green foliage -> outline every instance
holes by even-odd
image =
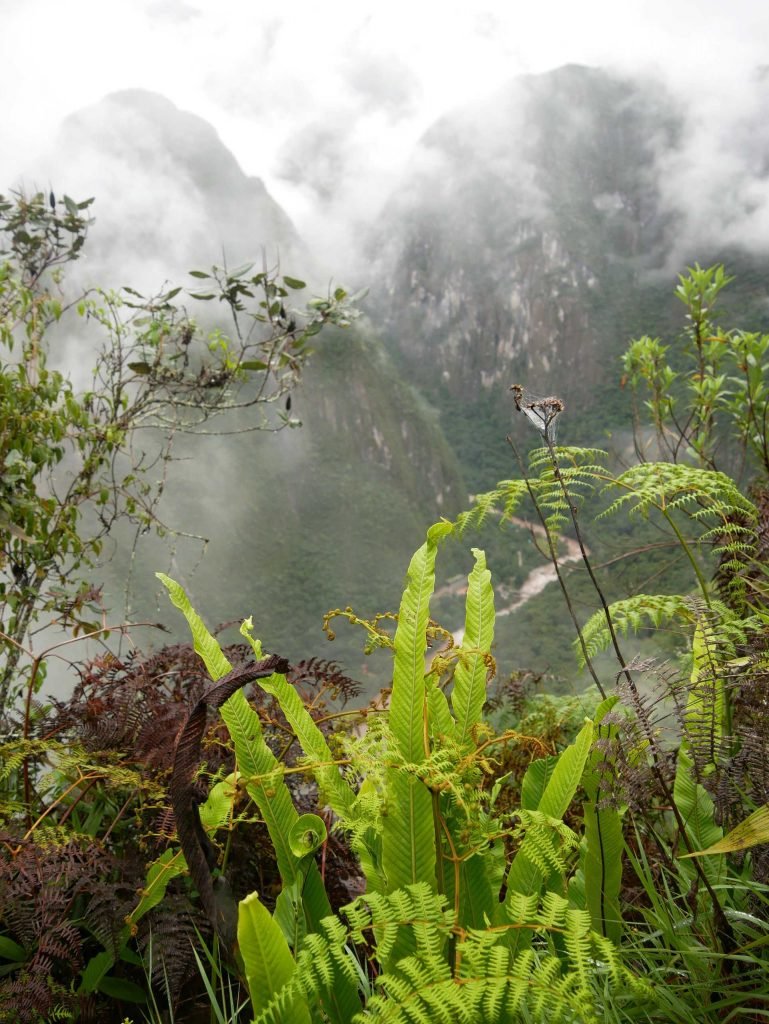
[[[726,275],[696,268],[678,289],[689,310],[688,351],[698,369],[691,375],[667,367],[665,346],[647,337],[633,343],[625,365],[634,386],[649,385],[652,423],[670,459],[613,472],[599,450],[554,446],[549,424],[533,421],[546,443],[532,453],[520,480],[505,480],[454,521],[434,525],[411,561],[398,614],[364,619],[348,607],[328,614],[365,628],[368,646],[393,650],[392,690],[365,715],[363,735],[328,735],[303,693],[281,672],[255,680],[255,694],[274,709],[266,719],[238,689],[220,709],[238,767],[216,775],[198,817],[212,849],[211,871],[224,875],[229,843],[239,824],[256,816],[266,831],[279,876],[276,893],[264,886],[238,903],[238,945],[231,968],[245,979],[255,1022],[490,1021],[722,1020],[750,999],[766,1006],[767,917],[760,856],[733,857],[766,837],[764,807],[730,832],[726,823],[765,801],[767,621],[763,507],[714,465],[721,414],[730,413],[743,442],[760,456],[761,438],[747,436],[762,416],[740,417],[710,318]],[[531,501],[578,634],[578,651],[597,685],[582,698],[514,697],[490,718],[488,684],[494,673],[495,595],[484,551],[473,547],[461,644],[430,617],[439,551],[444,540],[496,517],[508,521],[525,501]],[[691,569],[686,593],[606,597],[582,535],[580,516],[624,511],[655,521],[681,549]],[[142,890],[109,948],[92,948],[78,975],[82,995],[130,992],[119,971],[138,921],[170,900],[186,869],[184,852],[170,846],[150,863]],[[26,736],[6,746],[0,780],[16,784],[32,757],[55,754],[56,766],[46,779],[53,801],[74,770],[124,788],[143,784],[139,773],[121,762],[104,771],[81,750]],[[688,643],[683,676],[671,671],[655,692],[652,669],[624,656],[622,647],[641,630],[651,633],[675,623]],[[249,313],[256,289],[268,284],[246,266],[228,276],[196,274],[220,287],[233,315],[270,325],[294,279],[284,279]],[[233,665],[176,582],[158,574],[190,628],[195,649],[214,682],[230,674]],[[344,842],[355,857],[362,896],[333,901],[327,855]],[[559,538],[572,530],[583,561],[578,615],[558,556]],[[9,932],[0,936],[0,953],[12,974],[30,961],[27,949]],[[748,374],[742,403],[764,403],[761,380]],[[264,656],[248,619],[240,633],[258,662]],[[614,651],[620,672],[595,668],[606,648]],[[231,347],[215,338],[226,370],[235,372]],[[157,368],[147,358],[133,367],[139,378],[152,378]],[[744,357],[764,358],[755,338],[739,350]],[[51,821],[50,843],[66,839],[60,822]],[[80,816],[73,800],[72,818],[97,830],[97,818]],[[580,626],[590,586],[596,611]],[[299,802],[313,781],[317,807]],[[283,755],[295,742],[303,753],[289,763]],[[716,580],[707,569],[706,550],[717,559]],[[275,744],[274,723],[287,744]]]
[[[635,999],[648,998],[649,989],[622,966],[612,945],[591,932],[586,914],[570,909],[566,900],[549,892],[539,908],[536,899],[519,897],[515,905],[517,928],[531,934],[535,948],[516,958],[502,941],[504,933],[499,930],[458,931],[452,911],[447,908],[445,899],[423,883],[383,896],[364,896],[343,910],[347,925],[334,918],[323,922],[323,934],[308,936],[298,956],[294,973],[286,959],[283,967],[287,977],[279,997],[257,1005],[265,1007],[255,1018],[259,1022],[291,1020],[290,1010],[303,996],[311,1006],[331,985],[330,964],[337,964],[355,978],[355,965],[349,944],[370,948],[372,963],[390,966],[377,980],[377,990],[370,994],[356,1021],[420,1022],[447,1021],[577,1020],[596,1021],[595,959],[600,958],[607,978]],[[410,955],[393,962],[392,957],[401,930],[412,932],[414,941]],[[446,957],[446,951],[455,941],[456,967],[452,972]],[[273,959],[281,947],[279,935],[274,935]]]
[[[630,630],[636,633],[646,625],[660,628],[676,620],[686,623],[692,622],[694,615],[691,605],[685,598],[679,595],[659,595],[637,594],[632,597],[612,603],[609,609],[611,619],[617,632],[627,636]],[[588,657],[593,658],[600,652],[607,649],[612,641],[604,611],[598,609],[584,625],[582,632]],[[585,665],[585,657],[580,644],[576,640],[574,644],[577,660],[581,667]]]
[[[634,398],[641,387],[648,396],[645,405],[653,424],[660,453],[675,461],[692,459],[710,468],[716,468],[716,459],[722,457],[724,435],[728,429],[741,452],[750,454],[766,473],[769,469],[769,449],[765,411],[767,398],[765,375],[769,362],[769,335],[725,329],[719,325],[716,304],[720,294],[732,281],[721,265],[703,269],[697,264],[680,277],[676,295],[686,308],[686,328],[669,361],[671,346],[663,344],[660,339],[643,336],[631,342],[624,357],[625,378],[633,388]],[[640,427],[640,418],[636,406],[636,425]]]
[[[302,283],[268,270],[253,274],[251,265],[191,272],[193,277],[207,282],[211,291],[182,293],[181,285],[148,297],[127,286],[118,293],[99,290],[72,295],[65,290],[64,270],[79,257],[87,237],[92,199],[81,202],[41,194],[0,197],[0,470],[0,630],[4,660],[0,670],[0,707],[4,712],[23,687],[19,676],[25,671],[29,690],[40,688],[45,661],[24,648],[35,622],[54,620],[77,635],[103,632],[100,595],[87,576],[117,520],[128,520],[139,534],[155,527],[162,536],[169,530],[158,511],[176,433],[199,431],[211,417],[239,410],[242,430],[277,429],[300,425],[275,404],[295,386],[310,351],[308,341],[329,323],[344,327],[356,316],[343,289],[309,303],[304,311],[286,308],[290,291]],[[91,382],[81,389],[48,362],[59,332],[87,325],[98,333]],[[206,303],[215,299],[222,303],[232,321],[229,336],[218,327],[206,335],[186,310],[190,301]],[[25,652],[33,665],[23,670]]]
[[[598,947],[609,972],[622,986],[643,987],[622,966],[612,944],[591,933],[586,912],[569,909],[567,891],[579,838],[563,819],[575,797],[592,745],[595,725],[587,720],[572,746],[551,760],[535,806],[501,817],[482,785],[483,774],[493,770],[488,760],[489,734],[480,717],[479,687],[485,691],[493,629],[492,583],[481,550],[468,580],[466,635],[452,663],[453,679],[448,701],[425,674],[425,655],[438,542],[452,530],[446,522],[428,531],[427,541],[413,557],[394,636],[395,660],[391,704],[365,738],[348,746],[344,777],[333,763],[331,750],[285,680],[276,676],[261,683],[280,703],[305,751],[306,764],[358,855],[368,884],[366,895],[342,911],[349,923],[330,916],[320,883],[317,906],[328,910],[318,917],[308,907],[308,881],[320,881],[313,858],[292,848],[292,837],[303,830],[276,760],[246,721],[249,706],[238,693],[223,708],[247,788],[267,823],[284,882],[273,917],[255,897],[241,905],[241,929],[252,953],[258,941],[270,947],[253,954],[259,963],[279,965],[268,974],[251,971],[250,984],[257,1021],[280,1021],[308,1011],[315,1020],[321,1004],[337,1020],[428,1020],[438,1007],[469,1020],[484,1012],[501,1021],[526,1011],[536,1019],[575,1019],[575,999],[583,1019],[594,1019],[588,1007],[595,998],[589,962]],[[227,670],[212,638],[177,585],[165,580],[173,599],[189,621],[196,647],[218,676]],[[363,983],[363,1006],[352,1014],[350,998],[361,979],[349,943],[365,947],[381,972],[375,994]],[[508,871],[500,870],[500,840],[518,848]],[[304,917],[302,928],[286,927],[287,904]],[[348,784],[356,777],[361,780],[357,794]]]
[[[463,647],[469,652],[458,660],[455,671],[451,699],[453,713],[456,720],[456,741],[461,745],[472,740],[472,732],[480,722],[482,710],[486,697],[486,684],[488,672],[488,661],[483,655],[491,650],[494,636],[494,597],[491,585],[491,573],[486,567],[485,553],[474,548],[475,566],[469,577],[466,604],[467,609],[463,637]]]

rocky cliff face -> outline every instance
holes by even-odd
[[[563,392],[566,401],[581,404],[605,381],[611,361],[627,338],[641,301],[638,285],[644,274],[664,262],[670,221],[661,212],[656,166],[657,153],[673,145],[680,126],[671,104],[657,88],[626,82],[590,68],[566,67],[550,74],[520,79],[485,104],[445,118],[426,134],[413,158],[412,169],[377,229],[377,247],[385,253],[380,265],[388,290],[380,309],[392,347],[429,391],[439,385],[454,400],[494,399],[519,378],[539,393]]]

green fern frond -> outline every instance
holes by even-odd
[[[485,553],[477,548],[472,548],[476,563],[468,578],[465,626],[462,647],[468,656],[460,659],[457,664],[451,696],[451,704],[456,720],[456,736],[460,745],[470,741],[473,729],[481,719],[482,708],[486,698],[487,666],[486,657],[490,651],[494,635],[494,595],[491,583],[491,573],[486,567]]]
[[[346,928],[338,919],[326,918],[315,933],[304,938],[293,974],[255,1019],[261,1024],[290,1020],[291,1007],[307,1005],[315,1020],[321,1006],[325,1007],[335,978],[342,974],[350,984],[363,976],[367,1004],[350,1018],[356,1024],[427,1024],[463,1022],[469,1024],[508,1024],[513,1021],[596,1023],[603,1016],[603,1005],[615,997],[636,1000],[649,999],[651,989],[624,966],[613,944],[591,931],[589,914],[569,907],[565,898],[547,892],[540,903],[536,896],[517,896],[513,903],[518,919],[511,927],[528,929],[536,939],[516,955],[504,941],[504,928],[457,930],[444,896],[436,895],[428,885],[416,885],[394,893],[361,897],[342,911],[350,925]],[[413,937],[409,953],[391,962],[378,977],[373,995],[350,949],[350,942],[375,948],[374,958],[380,964],[390,959],[398,929],[407,928]],[[447,940],[452,933],[458,937],[453,960],[447,957]]]
[[[513,479],[500,481],[495,489],[484,493],[473,496],[473,507],[460,513],[455,520],[455,526],[460,534],[471,528],[477,529],[482,527],[488,517],[493,514],[501,516],[502,521],[514,515],[523,499],[528,496],[528,489],[524,480]]]
[[[603,465],[608,458],[608,453],[604,450],[599,448],[572,446],[555,446],[553,450],[556,460],[564,466],[580,467],[586,472],[605,476]],[[547,447],[540,447],[531,451],[529,455],[529,464],[532,470],[538,470],[542,467],[553,464],[551,450]],[[589,460],[593,460],[592,465]]]
[[[569,852],[577,847],[579,840],[575,832],[560,819],[551,817],[537,810],[520,810],[515,813],[521,823],[514,833],[518,838],[526,837],[526,854],[545,878],[553,871],[562,877],[565,873]]]
[[[337,917],[327,917],[321,923],[319,931],[307,935],[297,956],[297,980],[309,1004],[329,991],[334,984],[338,973],[345,977],[354,986],[358,980],[356,962],[348,947],[349,938],[347,930]]]
[[[633,597],[615,602],[608,608],[616,632],[625,635],[631,630],[635,633],[646,626],[661,627],[675,620],[691,623],[694,617],[690,604],[685,598],[679,595],[660,595],[638,594]],[[591,659],[608,648],[611,642],[611,636],[604,611],[600,609],[591,616],[581,631],[588,655]],[[585,666],[585,659],[581,644],[575,639],[574,648],[580,669]]]
[[[531,476],[528,482],[536,501],[545,517],[547,528],[554,533],[559,533],[571,516],[573,504],[579,505],[589,493],[606,481],[606,469],[597,461],[606,458],[606,453],[599,449],[560,447],[551,453],[549,449],[538,449],[531,453],[529,463]]]
[[[709,513],[718,516],[721,521],[744,517],[749,524],[757,522],[757,511],[753,503],[742,494],[733,480],[723,473],[682,464],[658,462],[634,465],[618,476],[609,486],[617,487],[624,491],[600,516],[606,516],[629,506],[631,513],[639,513],[646,516],[652,508],[665,509],[687,509],[693,505],[702,504],[703,508],[695,508],[692,513],[698,517]]]
[[[19,737],[0,745],[0,782],[4,781],[21,768],[25,760],[38,758],[53,753],[57,754],[57,759],[67,754],[71,750],[71,746],[48,740],[31,739]],[[78,751],[81,757],[85,756],[83,750]]]
[[[447,901],[445,895],[436,893],[425,881],[395,891],[386,895],[373,893],[362,896],[343,910],[349,922],[351,938],[355,943],[370,944],[372,937],[376,945],[377,959],[381,962],[389,959],[400,931],[405,928],[411,930],[418,925],[417,947],[427,951],[434,945],[427,941],[424,929],[428,926],[441,937],[441,945],[453,926],[453,913],[446,909]]]

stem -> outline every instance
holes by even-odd
[[[660,510],[676,536],[678,542],[689,560],[695,574],[705,602],[709,609],[712,607],[710,598],[706,582],[689,546],[668,512],[668,511],[660,506],[657,506]]]
[[[584,661],[603,699],[607,696],[594,667],[584,639],[583,633],[564,580],[560,571],[560,567],[550,531],[545,518],[522,463],[520,455],[511,437],[509,435],[506,439],[514,453],[536,512],[545,532],[551,559],[568,610],[577,634]],[[581,550],[584,558],[584,552],[581,545]]]
[[[621,669],[631,685],[632,679],[620,647],[606,598],[593,570],[582,536],[578,520],[576,507],[560,471],[556,451],[550,438],[546,435],[545,440],[551,460],[555,476],[558,481],[568,507],[583,562],[603,609],[613,648]]]
[[[575,507],[571,501],[569,492],[559,470],[556,453],[550,438],[545,437],[555,473],[567,502],[584,563],[601,602],[614,649],[622,671],[639,706],[640,700],[636,684],[621,652],[609,609],[602,590],[595,576],[582,540]],[[656,738],[651,729],[647,729],[653,772],[675,818],[682,839],[689,854],[694,851],[683,817],[662,771]],[[728,953],[735,948],[734,932],[724,912],[718,897],[703,868],[698,864],[697,875],[711,897],[715,917],[724,952]],[[704,581],[683,538],[664,510],[662,510],[692,562],[707,602],[710,606]]]

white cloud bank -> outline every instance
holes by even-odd
[[[0,115],[0,190],[22,178],[44,185],[59,179],[54,140],[63,117],[117,89],[140,87],[154,90],[212,122],[247,174],[261,177],[316,251],[333,252],[340,260],[358,223],[370,221],[391,189],[421,133],[442,113],[488,96],[517,74],[543,71],[571,62],[661,77],[691,112],[685,148],[665,164],[669,202],[683,205],[691,231],[741,237],[761,246],[769,233],[769,189],[754,165],[759,148],[751,138],[765,119],[756,107],[755,68],[769,63],[769,6],[761,0],[641,0],[512,4],[498,0],[441,3],[296,0],[279,11],[262,0],[221,0],[216,5],[197,0],[100,0],[28,0],[2,11],[0,50],[7,98]]]

